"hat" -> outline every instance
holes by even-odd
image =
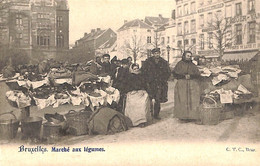
[[[110,58],[110,55],[109,54],[105,54],[104,53],[103,58],[106,57]]]
[[[122,59],[121,62],[123,64],[128,64],[128,60],[126,59]]]
[[[161,53],[160,52],[160,48],[156,48],[152,49],[151,53],[152,51],[152,55],[153,54],[157,52]]]

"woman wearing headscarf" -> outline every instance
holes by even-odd
[[[200,87],[199,85],[200,73],[196,65],[192,62],[191,58],[192,54],[190,51],[185,51],[183,54],[182,59],[181,61],[177,63],[173,71],[173,75],[176,80],[177,78],[177,81],[174,92],[174,116],[179,119],[188,121],[193,120],[199,120],[199,115],[200,93]]]
[[[139,69],[139,65],[137,64],[132,64],[129,70],[131,72],[130,73],[127,79],[127,86],[126,84],[127,90],[125,106],[125,115],[131,119],[133,126],[145,127],[147,123],[150,116],[150,99],[148,94],[145,89],[146,89],[146,84],[142,75]]]

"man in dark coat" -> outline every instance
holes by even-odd
[[[110,55],[108,54],[104,54],[103,57],[103,62],[101,66],[102,66],[101,73],[103,75],[111,75],[111,68],[110,59]]]
[[[152,52],[153,56],[147,59],[144,63],[142,68],[142,72],[144,76],[147,83],[147,91],[151,99],[154,99],[154,110],[153,115],[155,119],[160,119],[159,115],[160,109],[160,103],[168,102],[167,101],[168,81],[170,74],[170,70],[169,65],[167,61],[160,57],[160,53],[161,53],[159,48],[156,48],[152,50]]]

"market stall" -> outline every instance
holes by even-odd
[[[203,107],[207,107],[207,106],[211,105],[211,108],[222,108],[220,109],[214,109],[220,112],[219,114],[215,115],[212,114],[212,116],[219,116],[219,121],[226,119],[232,118],[236,115],[241,115],[248,107],[248,103],[259,102],[257,87],[252,83],[251,79],[251,75],[246,73],[242,71],[238,65],[232,65],[224,66],[218,65],[220,66],[199,66],[199,70],[201,71],[201,76],[203,77],[201,83],[202,94],[201,99]],[[209,109],[207,110],[214,111],[213,109]],[[205,113],[205,111],[201,114]]]

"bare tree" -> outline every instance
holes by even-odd
[[[134,63],[136,63],[137,59],[143,57],[146,53],[145,46],[142,42],[142,38],[141,36],[139,37],[135,34],[133,35],[132,35],[130,40],[125,40],[124,42],[124,46],[123,44],[122,49],[124,52],[133,56]]]
[[[211,48],[217,52],[221,60],[223,56],[225,49],[231,46],[234,41],[235,37],[235,35],[232,35],[232,25],[231,21],[227,18],[224,18],[219,15],[220,14],[215,14],[211,21],[207,22],[207,26],[206,29],[208,29],[208,34],[209,36],[207,42],[206,42],[209,46]]]

